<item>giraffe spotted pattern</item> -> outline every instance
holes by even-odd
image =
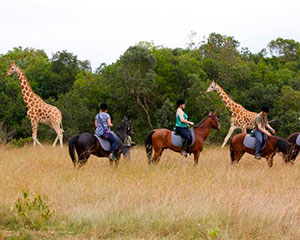
[[[62,115],[59,109],[56,107],[46,103],[33,91],[25,74],[21,68],[17,64],[13,62],[10,66],[7,71],[7,75],[10,75],[16,73],[19,79],[22,93],[24,102],[27,108],[27,116],[31,122],[32,131],[33,145],[36,146],[36,143],[41,146],[41,144],[37,138],[37,134],[38,124],[42,123],[47,125],[54,129],[57,135],[57,136],[53,144],[54,147],[59,139],[61,147],[63,146],[63,138],[62,119]]]

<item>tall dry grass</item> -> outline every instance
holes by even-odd
[[[194,167],[192,157],[184,158],[177,153],[165,151],[158,166],[148,166],[144,148],[133,148],[131,161],[121,160],[118,168],[110,167],[107,159],[103,158],[91,157],[86,165],[80,170],[74,169],[65,146],[63,150],[49,146],[42,148],[25,147],[20,149],[1,146],[0,151],[0,210],[11,208],[24,189],[29,189],[32,194],[39,194],[43,197],[47,197],[51,208],[56,212],[56,225],[49,226],[46,235],[34,235],[42,238],[71,239],[300,239],[300,207],[300,164],[296,161],[294,166],[285,165],[280,157],[275,157],[273,168],[269,169],[264,160],[258,161],[249,155],[245,155],[238,166],[230,166],[229,150],[211,147],[204,150],[200,157],[199,165]],[[7,229],[3,223],[0,227],[3,239],[19,230]]]

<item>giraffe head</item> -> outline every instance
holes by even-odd
[[[206,92],[207,93],[214,91],[216,91],[217,87],[217,84],[215,80],[213,80],[207,89]]]
[[[7,75],[8,76],[12,74],[17,72],[17,64],[14,62],[12,62],[12,63],[7,70],[6,76]]]

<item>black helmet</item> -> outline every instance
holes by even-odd
[[[270,113],[268,112],[270,111],[268,106],[262,106],[261,108],[261,112],[262,111],[266,113]]]
[[[100,109],[104,111],[108,109],[108,107],[106,103],[102,103],[100,107]]]
[[[176,103],[177,107],[178,107],[183,104],[185,104],[185,100],[183,99],[178,99]]]

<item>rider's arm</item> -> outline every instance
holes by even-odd
[[[258,130],[265,134],[269,136],[271,135],[267,130],[263,129],[261,123],[257,123]]]
[[[113,125],[111,122],[111,118],[107,118],[107,123],[110,128],[114,126]]]
[[[192,125],[195,123],[186,120],[184,119],[184,115],[182,110],[179,110],[178,113],[179,117],[181,122],[184,123]]]
[[[97,128],[97,120],[95,120],[95,128]]]
[[[269,130],[270,129],[273,134],[275,133],[275,130],[270,126],[268,122],[267,121],[266,126]]]

